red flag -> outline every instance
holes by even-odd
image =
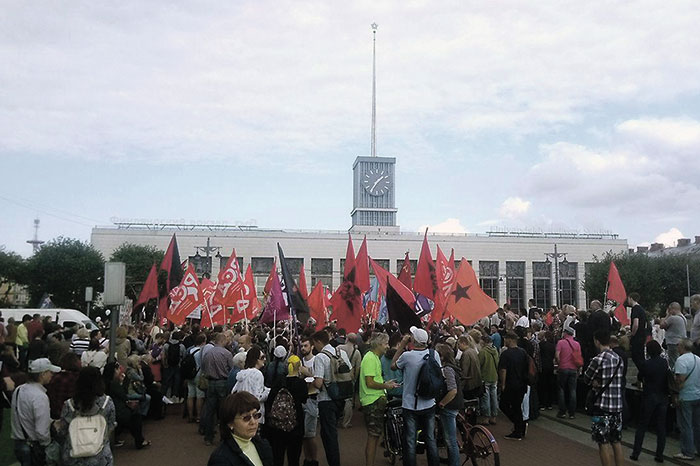
[[[192,264],[190,264],[179,286],[176,286],[169,294],[171,301],[167,318],[172,321],[175,325],[179,326],[183,324],[188,316],[199,306],[204,303],[198,280]]]
[[[436,278],[435,265],[432,258],[427,240],[427,228],[426,230],[418,262],[414,284],[414,291],[421,294],[434,301],[437,290],[437,282]]]
[[[346,257],[344,265],[344,273],[343,275],[346,280],[350,273],[355,267],[355,256],[352,241],[351,235],[349,233],[348,243],[346,253]]]
[[[348,254],[345,265],[345,270],[347,270],[349,260],[352,260],[353,266],[346,275],[340,285],[331,298],[330,303],[333,309],[332,314],[332,318],[337,321],[337,328],[343,328],[348,332],[355,332],[360,328],[363,311],[362,299],[360,290],[356,284],[356,268],[354,262],[354,258],[351,241],[349,241]]]
[[[454,285],[455,277],[455,273],[454,268],[451,268],[449,262],[438,245],[437,248],[437,264],[436,275],[438,286],[438,293],[436,294],[435,305],[430,317],[430,323],[435,322],[440,322],[444,318],[448,297]],[[454,267],[454,261],[452,266]]]
[[[411,266],[408,252],[406,252],[404,261],[401,269],[398,275],[399,281],[405,285],[409,290],[413,289],[412,281]]]
[[[241,320],[250,319],[258,315],[260,309],[260,305],[258,301],[251,266],[249,265],[246,272],[245,279],[241,288],[237,293],[238,295],[235,299],[235,306],[230,318],[229,323],[235,323]]]
[[[212,327],[216,325],[224,325],[226,322],[226,310],[223,304],[216,300],[215,298],[217,283],[211,281],[207,279],[207,288],[202,288],[203,285],[199,285],[202,289],[202,293],[206,300],[208,317],[210,319]],[[202,284],[206,283],[203,279]]]
[[[494,300],[486,294],[480,288],[473,269],[465,258],[462,258],[460,266],[456,276],[454,287],[448,296],[447,307],[448,313],[455,317],[464,325],[471,325],[475,323],[480,319],[488,316],[496,312],[498,306]]]
[[[376,322],[379,312],[380,308],[381,296],[378,296],[378,301],[368,301],[366,308],[366,312],[371,322]]]
[[[378,281],[380,290],[380,294],[386,296],[387,294],[387,283],[389,283],[399,296],[405,301],[407,305],[413,309],[415,309],[415,294],[390,273],[377,264],[374,260],[370,258],[370,262]]]
[[[227,262],[226,266],[221,270],[219,274],[217,287],[214,299],[222,304],[226,307],[231,307],[236,305],[236,301],[240,298],[240,294],[243,288],[243,277],[236,257],[235,248],[232,253]]]
[[[160,266],[160,270],[167,271],[165,295],[161,297],[159,305],[158,314],[159,322],[163,323],[168,313],[169,303],[169,292],[180,283],[183,277],[183,272],[180,262],[180,258],[175,233],[173,235]]]
[[[276,261],[273,260],[273,264],[264,287],[264,294],[267,295],[270,293],[273,281],[273,277],[277,276],[276,265]]]
[[[319,280],[316,284],[308,298],[307,302],[310,310],[310,316],[316,321],[316,331],[320,330],[326,326],[328,322],[327,304],[327,300],[325,296],[325,292],[322,281]]]
[[[363,294],[370,289],[369,264],[368,256],[367,241],[365,236],[356,258],[356,283],[358,287]]]
[[[305,274],[303,263],[300,267],[299,280],[298,286],[300,294],[305,301],[308,301],[309,296],[308,291]]]
[[[608,277],[608,282],[606,300],[613,299],[618,305],[615,311],[615,315],[622,325],[629,325],[630,322],[626,311],[625,303],[627,296],[624,286],[622,282],[616,265],[611,260]]]
[[[200,289],[202,293],[203,299],[205,304],[203,310],[200,324],[202,328],[211,328],[214,326],[212,317],[211,308],[211,300],[216,290],[216,284],[207,278],[203,278],[200,284]]]
[[[456,270],[455,259],[455,253],[453,247],[451,250],[451,255],[448,262],[450,268],[456,273],[457,269]]]
[[[136,303],[133,308],[137,308],[140,304],[147,304],[150,299],[157,299],[159,296],[158,289],[157,276],[157,272],[155,264],[153,264],[148,275],[143,288]]]

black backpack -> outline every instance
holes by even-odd
[[[181,343],[173,344],[168,343],[167,346],[166,356],[167,362],[167,368],[175,368],[180,366],[180,349]]]
[[[415,401],[414,408],[417,408],[418,398],[429,399],[437,399],[442,394],[446,393],[446,385],[440,365],[435,358],[434,353],[434,349],[431,348],[423,358],[423,362],[419,372],[416,386]]]
[[[198,371],[196,363],[195,356],[202,349],[198,349],[192,352],[189,352],[183,360],[180,368],[181,370],[182,378],[186,380],[191,380],[195,378]]]

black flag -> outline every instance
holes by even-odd
[[[386,301],[389,319],[396,322],[399,326],[401,333],[404,334],[409,333],[410,326],[422,327],[421,320],[415,312],[394,289],[389,281],[387,281]]]
[[[306,324],[309,316],[309,311],[307,303],[302,296],[297,284],[289,270],[280,244],[277,243],[280,261],[280,265],[282,273],[282,277],[285,285],[284,290],[287,296],[287,301],[291,315],[296,317],[297,320],[303,324]]]

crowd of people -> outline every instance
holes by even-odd
[[[692,459],[700,449],[700,377],[694,341],[700,341],[700,294],[690,299],[694,318],[685,317],[679,304],[671,303],[664,318],[652,319],[640,305],[641,296],[632,292],[627,300],[632,310],[629,326],[620,324],[612,307],[593,301],[585,312],[568,305],[541,310],[531,300],[529,308],[518,311],[507,305],[468,328],[448,320],[422,328],[413,327],[403,332],[393,324],[367,323],[355,334],[331,325],[322,329],[285,320],[273,326],[258,323],[238,324],[202,329],[191,321],[180,328],[142,323],[117,328],[114,361],[107,360],[110,344],[101,331],[60,327],[48,318],[25,316],[20,323],[0,323],[3,405],[11,410],[15,454],[22,465],[57,464],[112,464],[112,449],[123,447],[129,434],[136,449],[151,445],[143,436],[143,422],[162,420],[166,405],[182,406],[183,422],[191,422],[207,446],[219,442],[208,463],[215,466],[246,464],[277,466],[319,465],[319,439],[329,466],[340,466],[339,429],[350,427],[355,409],[361,410],[366,430],[365,464],[373,466],[384,430],[385,412],[390,402],[403,408],[403,463],[408,466],[416,464],[416,436],[421,429],[430,466],[439,464],[435,422],[440,422],[450,466],[460,465],[456,418],[467,400],[477,400],[478,423],[494,425],[501,411],[514,426],[505,439],[519,441],[527,437],[528,425],[544,410],[557,410],[556,417],[572,419],[577,416],[579,385],[589,385],[584,408],[592,420],[592,437],[598,444],[603,465],[622,463],[621,435],[626,403],[628,358],[637,366],[637,378],[630,383],[643,393],[631,459],[638,460],[645,431],[654,422],[657,438],[656,461],[663,461],[669,395],[676,410],[681,440],[679,459]],[[80,425],[95,422],[100,438],[80,439]]]

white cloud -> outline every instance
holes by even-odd
[[[499,210],[499,214],[502,218],[511,219],[523,218],[528,212],[531,206],[531,202],[523,200],[519,197],[510,197],[504,200]]]
[[[468,229],[462,225],[459,219],[455,218],[449,218],[444,221],[436,224],[430,225],[422,225],[419,227],[419,231],[424,231],[427,227],[429,230],[429,232],[436,233],[469,233]]]
[[[656,236],[655,241],[657,243],[663,243],[667,247],[675,247],[677,243],[677,240],[684,237],[681,231],[677,228],[674,227],[669,230]]]

